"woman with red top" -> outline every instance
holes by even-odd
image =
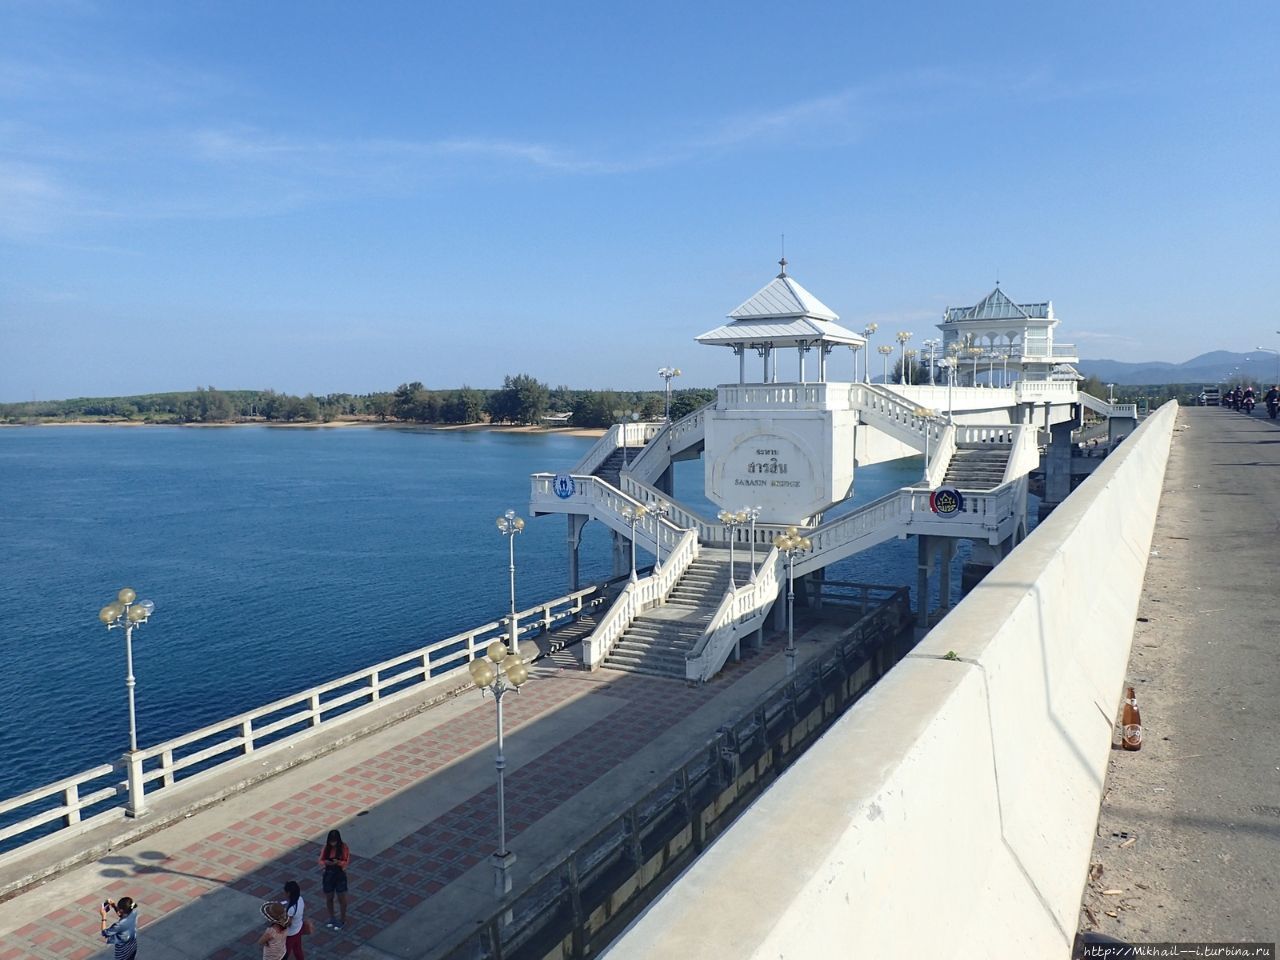
[[[325,845],[318,860],[323,869],[322,885],[326,898],[326,903],[329,919],[327,925],[330,929],[341,930],[345,924],[348,900],[347,896],[348,884],[346,872],[350,859],[349,848],[342,840],[340,832],[336,829],[329,831]],[[334,919],[334,899],[336,893],[340,910],[338,918]]]

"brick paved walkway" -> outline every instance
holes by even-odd
[[[96,910],[103,897],[132,896],[141,906],[140,956],[178,956],[174,948],[153,952],[147,944],[147,926],[186,908],[174,924],[197,923],[204,899],[229,888],[256,899],[278,898],[287,879],[299,880],[316,932],[306,941],[309,955],[347,956],[485,859],[494,847],[497,787],[491,784],[372,854],[352,847],[350,916],[342,932],[328,931],[316,860],[325,834],[334,826],[344,829],[359,816],[378,817],[379,805],[417,785],[451,776],[459,759],[492,746],[495,707],[476,696],[475,706],[278,800],[260,786],[249,792],[264,794],[262,808],[174,852],[151,857],[107,856],[95,866],[113,881],[0,937],[0,960],[77,960],[104,955]],[[757,670],[780,659],[776,644],[743,664],[733,664],[709,687],[694,688],[666,680],[604,671],[592,674],[546,667],[519,694],[504,700],[507,736],[582,699],[604,696],[619,704],[611,712],[508,772],[506,782],[507,834],[512,841],[533,824],[564,805],[668,729]],[[259,955],[254,944],[263,926],[255,911],[247,911],[239,926],[223,927],[220,941],[194,943],[181,955],[219,960]]]

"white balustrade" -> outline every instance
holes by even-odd
[[[759,628],[779,595],[779,586],[785,562],[776,547],[772,546],[757,574],[755,580],[727,591],[702,636],[686,656],[686,680],[704,682],[718,673],[743,636]]]
[[[465,665],[482,654],[493,639],[508,641],[509,630],[506,619],[487,623],[353,673],[139,751],[143,768],[141,780],[147,794],[193,783],[263,749],[287,746],[318,727],[357,716],[398,700],[423,693],[425,687],[466,679]],[[105,764],[0,802],[0,818],[30,814],[0,829],[0,843],[39,830],[42,835],[24,842],[0,856],[0,864],[68,833],[123,819],[127,790],[121,766]],[[570,619],[598,601],[599,588],[592,586],[517,613],[520,634],[531,633]],[[58,829],[49,832],[48,825],[61,821]],[[88,807],[98,808],[86,818]]]
[[[583,640],[583,663],[589,669],[596,669],[604,660],[637,615],[662,602],[698,555],[699,547],[696,532],[685,530],[679,544],[655,571],[648,576],[628,583],[592,634]]]

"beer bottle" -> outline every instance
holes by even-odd
[[[1140,749],[1142,744],[1142,728],[1140,714],[1137,704],[1134,686],[1127,687],[1122,716],[1122,746],[1124,750],[1136,751]]]

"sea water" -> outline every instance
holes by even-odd
[[[139,745],[154,744],[501,617],[509,607],[508,544],[493,522],[508,507],[527,515],[530,472],[570,471],[593,441],[563,434],[350,427],[339,428],[58,426],[0,429],[0,648],[6,684],[0,707],[0,799],[116,759],[128,746],[124,631],[105,629],[96,615],[126,585],[157,604],[152,620],[132,634]],[[516,541],[517,603],[521,610],[568,592],[564,517],[532,518]],[[895,540],[833,566],[829,578],[914,586],[915,543]],[[915,458],[857,470],[856,502],[864,503],[919,477],[921,460]],[[585,528],[581,557],[582,585],[611,576],[609,533],[600,523]],[[676,464],[676,498],[714,515],[702,492],[702,462]]]

